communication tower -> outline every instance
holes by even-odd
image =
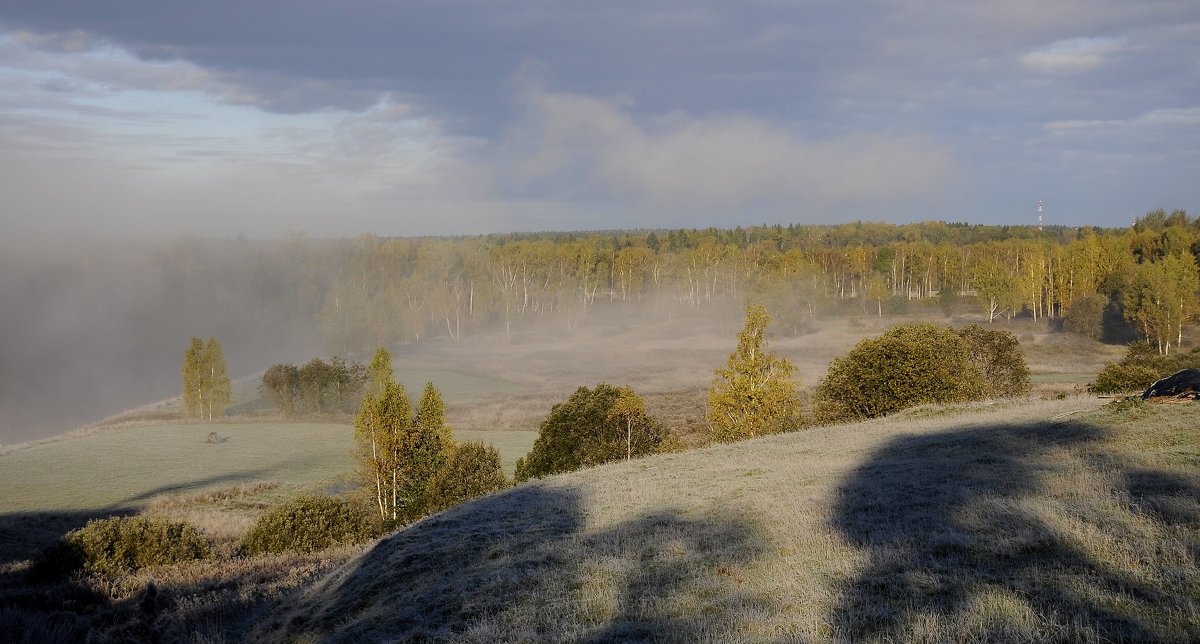
[[[1039,199],[1037,206],[1038,219],[1038,223],[1037,227],[1038,231],[1043,231],[1043,202]]]

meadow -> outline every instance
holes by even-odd
[[[234,507],[218,508],[203,517],[192,516],[219,537],[237,527],[245,527],[268,505],[304,492],[338,493],[354,488],[353,427],[343,424],[295,423],[134,424],[29,446],[0,456],[0,562],[33,555],[55,537],[95,516],[134,512],[173,497],[191,497],[229,488],[255,490]],[[481,441],[497,447],[507,474],[512,475],[516,459],[527,453],[537,435],[533,431],[454,431],[458,441]],[[208,442],[209,433],[217,433],[219,442]]]
[[[1125,421],[1147,422],[1096,409],[1100,401],[1077,395],[1104,362],[1118,358],[1124,349],[1049,330],[1042,324],[1023,320],[997,324],[1018,334],[1033,374],[1034,392],[1028,400],[914,409],[886,419],[650,458],[536,482],[420,522],[380,542],[303,555],[246,559],[235,557],[238,539],[265,510],[298,492],[353,493],[352,430],[346,417],[285,419],[256,401],[253,376],[236,383],[237,415],[202,423],[178,420],[178,399],[134,409],[75,433],[0,451],[0,596],[31,602],[19,582],[31,558],[60,535],[96,516],[141,512],[190,521],[209,536],[222,560],[145,571],[114,580],[83,580],[92,607],[111,615],[134,615],[151,579],[168,607],[155,618],[154,633],[205,633],[199,641],[238,640],[260,622],[264,639],[388,637],[405,633],[479,641],[510,640],[636,639],[660,632],[678,640],[872,639],[896,632],[893,621],[870,631],[859,609],[838,613],[836,602],[853,590],[874,606],[892,600],[870,596],[868,585],[837,586],[869,572],[872,559],[908,548],[945,548],[904,530],[930,522],[971,533],[921,500],[924,495],[954,507],[962,487],[938,487],[978,461],[997,482],[1023,476],[1040,481],[1029,494],[992,487],[982,475],[966,481],[985,490],[968,498],[996,498],[996,506],[968,504],[972,513],[1001,512],[1001,520],[1020,526],[1027,519],[1004,508],[1045,514],[1046,493],[1088,502],[1105,493],[1095,474],[1096,451],[1045,466],[1040,437],[1082,419],[1104,430],[1088,446],[1114,445],[1118,455],[1106,476],[1132,469],[1128,445],[1111,441]],[[706,443],[705,398],[713,370],[733,348],[741,320],[733,315],[655,323],[622,323],[499,341],[488,338],[405,347],[396,354],[397,373],[413,396],[431,379],[447,396],[447,418],[459,441],[477,440],[497,446],[507,473],[532,444],[542,417],[580,385],[631,384],[686,448]],[[770,348],[796,362],[802,387],[815,385],[830,360],[901,320],[864,317],[818,324],[806,335],[772,338]],[[388,578],[376,560],[422,581],[396,600],[429,612],[404,626],[383,619],[379,630],[360,630],[377,619],[356,586]],[[940,598],[933,607],[899,611],[915,639],[971,639],[970,614],[945,622]],[[1044,620],[1035,601],[1021,635],[1055,633],[1069,639],[1102,639],[1101,631],[1067,631]],[[938,561],[914,574],[932,584],[920,592],[980,583],[966,570],[951,571],[968,581],[945,581]],[[433,547],[431,569],[404,568],[395,553]],[[862,512],[885,512],[878,527],[838,526],[836,516]],[[303,600],[312,622],[278,608],[343,564],[341,570],[309,590]],[[1149,457],[1150,469],[1195,464],[1195,452]],[[1162,547],[1156,526],[1135,522],[1136,548]],[[1048,492],[1041,476],[1061,464],[1067,482]],[[964,536],[964,543],[983,543],[1025,538],[990,534]],[[1173,419],[1150,429],[1164,441],[1184,423]],[[864,507],[845,510],[848,480]],[[1185,627],[1194,624],[1194,607],[1174,607]],[[934,622],[923,632],[908,622],[932,611]],[[993,596],[960,589],[948,592],[986,603]],[[999,443],[976,430],[981,424],[998,428]],[[1189,591],[1192,577],[1183,575],[1172,591]],[[429,576],[444,567],[454,574],[444,582]],[[1081,472],[1087,487],[1064,491]],[[871,541],[883,529],[900,529],[896,536]],[[1184,532],[1196,527],[1184,506]],[[91,628],[83,617],[67,634]],[[344,602],[368,607],[355,617]],[[916,592],[902,574],[900,593]],[[1170,483],[1191,480],[1178,472],[1165,479]],[[968,317],[938,320],[960,324],[977,321]],[[890,459],[896,448],[912,457]],[[1005,594],[999,604],[1018,610]],[[1150,409],[1136,414],[1178,414]]]

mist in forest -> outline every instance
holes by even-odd
[[[294,316],[276,295],[282,292],[268,265],[255,270],[252,244],[190,240],[171,242],[98,241],[94,239],[20,246],[7,241],[0,250],[0,406],[0,444],[11,444],[52,435],[136,406],[178,395],[183,352],[191,336],[216,337],[223,343],[234,378],[260,368],[271,361],[309,355],[314,341],[308,316]]]

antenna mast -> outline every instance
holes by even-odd
[[[1037,227],[1038,231],[1043,231],[1043,203],[1040,199],[1037,204],[1038,222]]]

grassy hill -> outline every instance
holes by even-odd
[[[430,517],[379,542],[303,592],[259,625],[251,638],[271,641],[451,639],[466,641],[597,641],[655,639],[683,641],[1031,641],[1192,640],[1200,630],[1200,407],[1193,404],[1102,408],[1091,398],[916,409],[889,418],[620,463],[535,482]]]

